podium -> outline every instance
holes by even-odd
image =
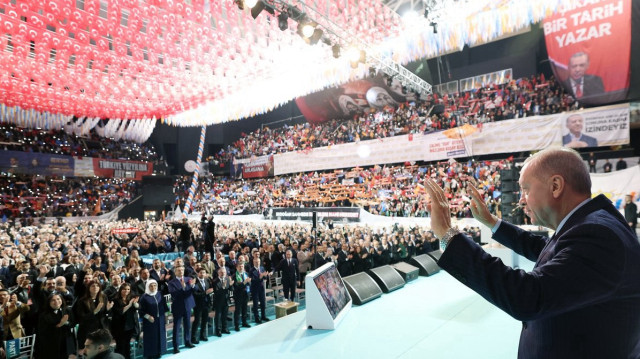
[[[280,318],[293,313],[297,312],[299,303],[298,303],[291,301],[283,301],[285,302],[281,302],[274,305],[275,309],[276,319]]]

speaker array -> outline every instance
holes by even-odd
[[[364,272],[342,278],[355,305],[361,305],[377,298],[381,296],[383,292],[386,293],[402,288],[406,282],[417,279],[418,275],[429,276],[441,271],[436,261],[439,259],[442,252],[435,251],[428,254],[421,255],[411,258],[410,263],[401,262],[394,264],[373,268]]]

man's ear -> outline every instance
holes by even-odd
[[[550,188],[554,199],[555,198],[558,199],[563,192],[566,184],[565,180],[562,176],[558,175],[552,175],[549,181]]]

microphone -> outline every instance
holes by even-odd
[[[517,211],[524,208],[525,207],[519,204],[511,210],[510,215],[512,215],[516,213],[516,211]]]

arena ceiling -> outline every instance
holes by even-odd
[[[6,108],[28,110],[34,113],[116,119],[160,119],[175,126],[199,126],[234,120],[266,112],[297,97],[369,75],[369,68],[399,64],[460,49],[465,45],[479,44],[518,30],[540,20],[561,6],[562,0],[506,1],[427,0],[422,6],[431,10],[431,15],[402,19],[394,8],[397,2],[383,3],[379,0],[324,0],[304,1],[260,0],[261,11],[249,8],[248,0],[0,0],[0,101]],[[315,26],[309,39],[299,34],[305,24]],[[352,46],[364,57],[348,59],[347,49]],[[434,21],[438,31],[434,33]]]

